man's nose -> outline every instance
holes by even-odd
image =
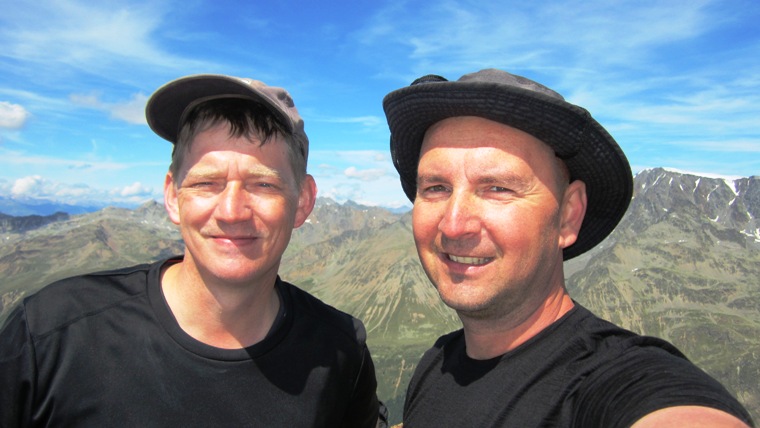
[[[445,237],[453,239],[473,234],[479,234],[481,227],[479,204],[476,197],[470,193],[462,191],[458,192],[454,191],[450,196],[445,206],[443,215],[439,224],[439,229]]]
[[[249,195],[241,185],[237,183],[232,182],[227,184],[225,188],[220,195],[216,209],[216,218],[221,221],[228,223],[234,223],[249,220],[252,212]]]

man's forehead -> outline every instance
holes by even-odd
[[[189,177],[221,177],[232,173],[239,175],[243,178],[264,177],[272,177],[282,179],[292,175],[292,168],[284,151],[281,161],[272,162],[271,153],[266,153],[260,150],[267,146],[267,152],[275,147],[269,146],[275,144],[272,140],[262,145],[255,142],[243,142],[255,147],[258,154],[252,155],[246,151],[237,150],[233,147],[218,147],[214,149],[200,151],[186,158],[180,168],[179,173],[183,180]]]
[[[517,128],[492,120],[475,116],[456,116],[439,121],[430,126],[424,134],[420,151],[420,156],[427,150],[433,147],[452,146],[464,146],[468,148],[491,147],[509,148],[518,146],[554,154],[554,150],[548,145],[536,137]]]

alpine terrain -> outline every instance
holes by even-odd
[[[565,263],[568,288],[575,300],[603,317],[639,333],[662,337],[676,344],[691,360],[719,380],[747,406],[756,421],[760,420],[760,177],[732,179],[704,177],[662,169],[645,170],[636,176],[634,198],[626,215],[611,236],[591,252]],[[281,267],[280,276],[364,321],[377,371],[380,398],[389,406],[392,424],[400,422],[406,386],[421,354],[442,334],[461,327],[455,313],[443,305],[421,269],[413,243],[410,214],[396,214],[387,210],[320,198],[306,224],[296,230]],[[108,208],[89,214],[60,213],[50,216],[0,216],[0,273],[0,323],[19,300],[55,279],[75,274],[148,262],[183,252],[182,239],[159,203],[150,202],[137,209]]]

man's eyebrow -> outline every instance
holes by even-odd
[[[261,165],[257,165],[259,166],[252,167],[245,170],[246,175],[249,177],[274,177],[280,179],[284,176],[279,170],[267,167]]]
[[[218,175],[226,175],[226,169],[210,166],[198,166],[189,170],[186,175],[196,177],[210,177]],[[247,177],[282,177],[282,174],[278,170],[264,166],[259,165],[245,169],[244,172]]]
[[[528,185],[529,181],[527,178],[515,174],[509,173],[504,174],[494,175],[484,175],[478,178],[477,182],[481,184],[506,184],[512,187],[524,187]]]
[[[437,175],[418,175],[416,181],[418,185],[420,185],[432,183],[438,183],[447,181],[441,176]]]
[[[490,174],[486,173],[476,178],[475,182],[482,185],[487,184],[501,184],[519,188],[528,186],[530,181],[527,178],[511,173]],[[419,186],[432,183],[438,183],[449,181],[442,176],[435,174],[430,175],[418,175],[417,180],[417,185]]]
[[[206,177],[213,176],[219,174],[220,170],[217,168],[210,167],[206,167],[200,166],[202,167],[195,167],[188,170],[186,174],[187,177]]]

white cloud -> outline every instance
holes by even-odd
[[[361,166],[370,165],[380,166],[384,167],[390,165],[390,154],[376,150],[342,150],[333,153],[332,155],[342,160],[350,162]]]
[[[344,169],[344,175],[349,178],[353,179],[357,179],[363,181],[373,181],[377,179],[386,175],[386,170],[378,168],[360,170],[353,166]]]
[[[86,94],[70,94],[69,98],[71,102],[77,105],[85,107],[99,109],[103,108],[103,104],[100,100],[100,94],[93,92]]]
[[[87,185],[79,183],[73,184],[66,184],[47,179],[39,175],[33,175],[16,179],[13,184],[11,190],[11,196],[19,198],[25,198],[48,199],[62,201],[69,203],[79,200],[95,200],[98,195],[97,191]]]
[[[14,164],[14,166],[28,165],[37,168],[43,167],[58,170],[62,168],[68,170],[92,170],[94,171],[105,170],[109,171],[120,170],[142,166],[160,166],[164,164],[158,161],[152,162],[133,163],[117,162],[108,160],[100,161],[87,161],[42,155],[28,155],[21,152],[6,150],[1,150],[0,153],[4,161]]]
[[[34,195],[37,196],[44,192],[44,181],[40,175],[36,175],[20,178],[15,181],[11,189],[11,193],[15,196],[22,196],[20,195],[30,196]]]
[[[696,36],[710,30],[715,20],[708,8],[712,2],[707,0],[668,4],[655,1],[627,1],[610,3],[604,0],[591,0],[584,2],[548,2],[513,4],[506,2],[454,1],[441,1],[436,8],[426,8],[425,19],[420,21],[416,3],[390,4],[378,13],[360,35],[364,43],[374,45],[396,43],[409,47],[408,55],[411,60],[423,62],[443,56],[449,57],[443,64],[457,64],[467,67],[484,60],[518,62],[527,66],[540,67],[550,63],[562,49],[572,46],[573,52],[593,55],[597,64],[608,60],[611,55],[619,59],[644,46],[659,45]]]
[[[360,186],[354,184],[342,182],[337,182],[330,180],[322,180],[318,185],[318,197],[326,197],[342,203],[348,200],[356,201],[362,194],[362,190]]]
[[[107,82],[118,80],[140,84],[140,78],[166,72],[176,75],[197,69],[213,70],[220,67],[218,62],[200,60],[198,56],[183,56],[174,49],[163,46],[162,42],[175,24],[170,19],[179,19],[176,14],[169,14],[172,4],[165,2],[120,0],[105,2],[74,0],[62,2],[20,2],[11,7],[5,7],[0,15],[0,44],[3,48],[0,57],[10,58],[14,64],[20,64],[10,71],[20,79],[33,80],[41,86],[55,86],[59,88],[69,79],[79,76],[100,77]],[[183,4],[182,8],[191,9],[197,5]],[[192,31],[182,31],[181,36],[186,36]],[[56,70],[52,76],[50,70]]]
[[[310,157],[310,164],[315,170],[314,174],[329,175],[333,175],[338,174],[355,178],[359,175],[367,175],[367,174],[379,176],[396,173],[390,159],[390,154],[376,150],[312,150],[309,155]]]
[[[316,150],[310,153],[316,170],[311,171],[317,181],[319,197],[329,197],[341,203],[350,200],[362,204],[370,206],[398,207],[411,205],[403,193],[398,176],[393,167],[388,153],[375,150],[332,151]]]
[[[127,186],[117,191],[119,195],[124,197],[143,196],[150,196],[153,192],[153,188],[144,186],[140,182],[136,182],[132,184]]]
[[[4,101],[0,101],[0,128],[13,129],[19,129],[23,127],[30,115],[28,111],[22,106]]]
[[[375,127],[380,126],[386,124],[385,119],[377,116],[369,116],[347,117],[332,117],[328,118],[316,116],[312,116],[311,119],[318,121],[330,123],[359,124],[366,127]]]
[[[39,175],[34,175],[16,179],[10,187],[0,181],[0,193],[9,193],[13,198],[20,198],[43,199],[74,204],[84,204],[92,202],[107,203],[131,203],[138,204],[157,196],[153,194],[153,189],[136,182],[130,185],[108,189],[95,188],[83,183],[65,183],[47,179]]]
[[[95,189],[91,188],[84,184],[79,183],[75,184],[51,183],[51,197],[56,200],[68,201],[80,199],[85,200],[93,199],[93,198],[100,193]]]
[[[103,61],[111,62],[116,58],[139,58],[146,60],[152,56],[157,56],[147,62],[161,61],[163,53],[156,50],[149,41],[148,35],[160,24],[162,14],[159,9],[148,4],[118,5],[111,2],[98,5],[96,3],[71,1],[42,4],[27,3],[5,11],[5,26],[9,30],[6,34],[6,55],[25,60],[63,62],[79,68],[86,62],[88,66],[103,67]]]
[[[129,101],[118,103],[108,103],[101,100],[99,93],[91,93],[87,94],[71,94],[69,98],[72,103],[85,107],[108,112],[112,118],[118,119],[133,124],[146,124],[145,114],[144,112],[148,97],[142,93],[134,94]]]
[[[690,150],[702,150],[716,152],[728,152],[751,153],[760,153],[760,139],[754,140],[730,140],[724,139],[722,140],[699,140],[677,141],[672,142],[672,145],[681,146]]]
[[[631,148],[633,162],[638,151],[656,146],[662,150],[661,158],[670,162],[679,159],[687,163],[697,161],[690,152],[672,150],[683,142],[706,153],[755,153],[760,142],[760,127],[757,118],[760,113],[760,66],[757,40],[739,34],[752,25],[747,17],[757,15],[758,9],[750,6],[728,10],[720,0],[701,0],[685,3],[664,3],[653,0],[609,2],[605,0],[524,2],[480,2],[476,0],[443,0],[420,21],[416,2],[393,2],[379,11],[357,37],[370,62],[383,57],[401,57],[406,65],[399,68],[399,62],[387,62],[389,69],[380,73],[383,77],[396,76],[405,84],[424,74],[433,73],[456,80],[461,74],[488,67],[495,67],[532,78],[560,92],[571,102],[583,106],[612,133],[619,142]]]
[[[145,108],[148,97],[141,93],[134,95],[129,101],[122,103],[109,105],[112,117],[120,119],[132,124],[146,124],[145,113]]]
[[[392,177],[387,175],[378,179],[371,181],[349,181],[326,177],[317,178],[318,186],[318,196],[323,197],[328,197],[340,203],[343,203],[349,200],[368,206],[380,206],[392,208],[406,207],[410,208],[411,204],[402,191],[397,177]]]

